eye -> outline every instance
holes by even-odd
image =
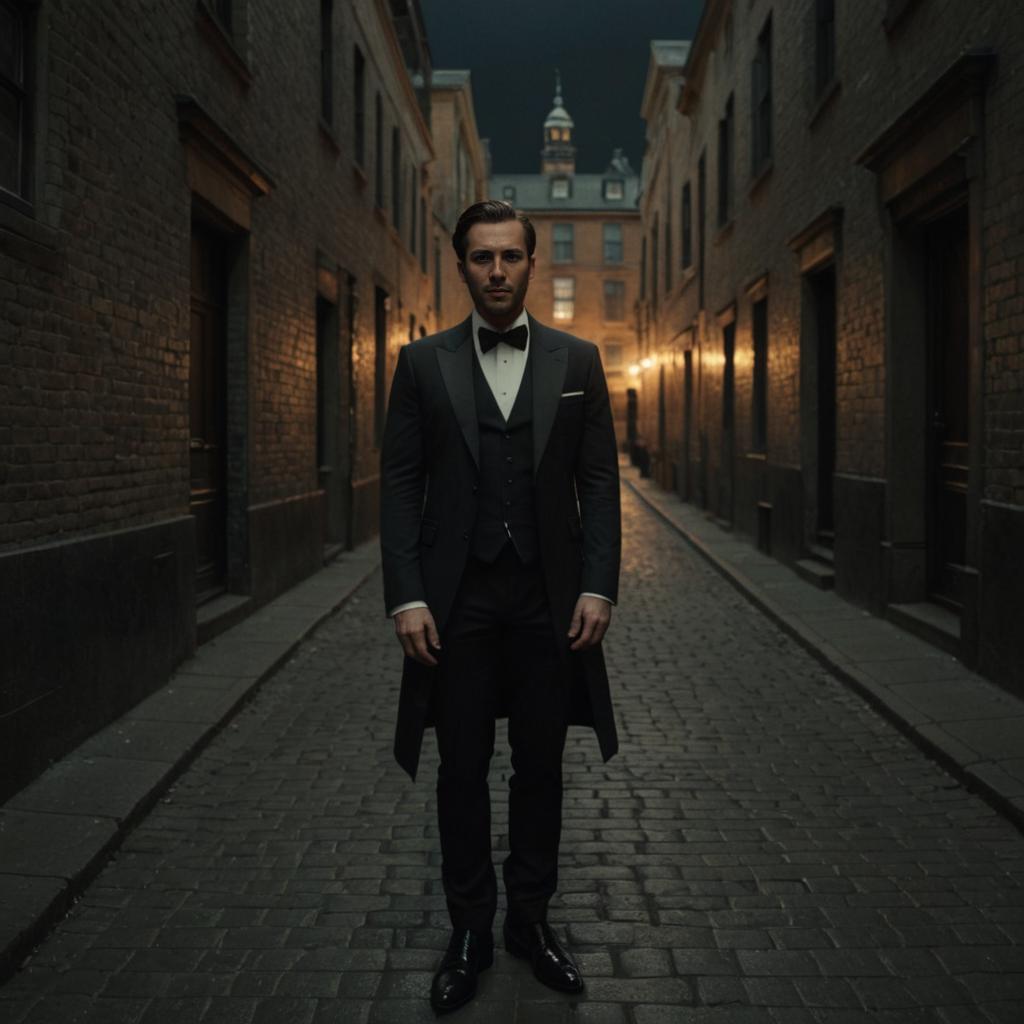
[[[490,254],[481,252],[478,252],[473,254],[471,258],[474,263],[482,264],[490,261]]]

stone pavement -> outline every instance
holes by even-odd
[[[926,756],[743,596],[626,489],[624,580],[607,646],[622,739],[620,756],[602,766],[591,734],[574,731],[568,745],[561,892],[551,917],[568,935],[589,980],[585,998],[561,997],[540,987],[521,963],[500,952],[476,1001],[452,1019],[494,1024],[865,1023],[1018,1024],[1024,1016],[1024,839],[1011,823]],[[446,934],[434,819],[434,747],[428,742],[419,782],[410,784],[389,757],[399,659],[375,574],[291,656],[138,825],[36,954],[0,991],[3,1024],[173,1022],[320,1024],[432,1021],[424,995]],[[499,795],[510,770],[504,752],[494,763],[491,782]],[[501,849],[506,818],[499,798],[494,827]]]

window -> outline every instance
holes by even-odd
[[[752,447],[754,451],[761,452],[766,450],[767,430],[767,370],[768,348],[767,297],[753,304],[753,336]]]
[[[553,319],[557,321],[571,321],[574,317],[575,295],[575,279],[571,277],[554,277],[553,282]]]
[[[572,262],[574,258],[574,224],[554,224],[553,229],[553,262]]]
[[[835,76],[835,9],[834,0],[816,0],[815,79],[815,95],[820,96],[832,82]]]
[[[604,304],[604,320],[611,322],[620,322],[625,320],[625,282],[616,280],[607,280],[603,282]]]
[[[365,166],[365,58],[357,45],[354,50],[354,152],[355,160],[361,167]]]
[[[418,187],[416,169],[414,166],[410,166],[409,172],[410,184],[410,191],[409,195],[410,199],[409,210],[410,227],[409,236],[409,250],[415,256],[416,252],[417,230],[418,195]]]
[[[502,191],[502,196],[504,200],[514,204],[516,197],[516,190],[514,186],[508,185],[504,185]]]
[[[770,17],[757,40],[756,54],[752,66],[752,131],[752,173],[757,175],[770,160],[772,155],[772,109],[771,22]]]
[[[28,175],[30,124],[26,71],[28,45],[28,28],[25,15],[19,5],[0,1],[0,189],[28,199]]]
[[[384,139],[383,106],[381,95],[377,93],[375,99],[375,120],[376,124],[375,141],[375,204],[378,209],[384,209]]]
[[[401,156],[400,133],[396,125],[392,130],[391,147],[391,187],[392,209],[392,222],[396,231],[401,232],[403,203],[402,205],[402,197]]]
[[[564,177],[556,177],[551,179],[550,188],[550,197],[553,199],[566,199],[570,197],[570,183],[568,178]]]
[[[427,272],[427,233],[428,227],[426,198],[420,197],[420,223],[419,246],[419,258],[421,270],[425,275]]]
[[[604,223],[603,228],[603,262],[608,263],[621,263],[623,259],[623,236],[621,223]]]
[[[604,350],[604,366],[609,376],[621,374],[624,360],[624,347],[622,343],[617,341],[606,341],[603,346]]]
[[[333,121],[333,0],[321,0],[320,8],[321,37],[320,41],[321,111],[322,118],[330,125]]]
[[[698,194],[697,207],[698,251],[697,255],[698,271],[698,305],[701,309],[705,308],[705,274],[704,259],[706,235],[706,209],[707,205],[706,186],[706,150],[702,150],[698,163]]]
[[[647,290],[647,249],[648,245],[646,235],[642,239],[640,270],[640,299],[646,298]]]
[[[726,103],[724,117],[718,122],[718,222],[719,228],[728,223],[732,216],[733,202],[733,114],[734,102],[731,94]]]
[[[691,186],[688,181],[683,187],[682,194],[682,208],[681,212],[682,222],[682,264],[683,268],[691,266],[693,261],[692,254],[692,231]]]
[[[388,328],[387,317],[389,302],[388,294],[378,286],[374,288],[374,432],[375,446],[380,449],[384,432],[386,404],[386,373]]]
[[[671,290],[674,270],[673,251],[673,221],[671,201],[671,192],[669,191],[666,202],[665,258],[664,269],[664,285],[666,294]]]
[[[620,179],[606,179],[603,183],[603,195],[605,200],[610,200],[615,201],[624,199],[624,182]]]
[[[651,295],[652,304],[657,306],[658,298],[659,252],[659,227],[657,215],[655,216],[651,236],[651,247],[650,256],[651,262],[650,273]]]

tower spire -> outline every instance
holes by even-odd
[[[544,147],[542,151],[542,173],[572,175],[575,171],[575,147],[572,140],[574,122],[564,106],[560,69],[555,68],[555,94],[552,108],[544,123]]]

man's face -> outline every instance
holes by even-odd
[[[524,227],[517,219],[495,223],[478,223],[472,226],[467,234],[464,260],[458,264],[460,275],[467,286],[476,309],[484,319],[497,328],[504,328],[511,324],[522,311],[529,282],[533,278],[535,261],[527,252]]]

